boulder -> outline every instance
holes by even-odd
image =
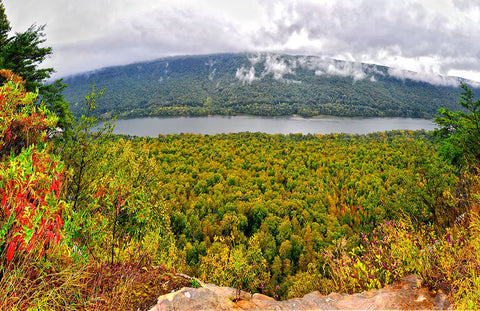
[[[416,276],[411,275],[393,284],[377,290],[371,290],[353,295],[333,293],[325,296],[317,292],[310,293],[301,298],[296,298],[283,301],[278,301],[272,298],[258,293],[253,296],[243,291],[238,301],[234,301],[235,289],[226,287],[218,287],[214,285],[201,283],[202,287],[197,289],[193,288],[183,288],[179,291],[158,297],[158,303],[149,311],[172,310],[291,310],[446,310],[450,305],[446,295],[441,292],[434,293],[422,286],[422,280]]]

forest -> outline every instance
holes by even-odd
[[[184,286],[199,286],[194,282],[180,281],[177,273],[186,273],[207,282],[269,295],[276,299],[299,297],[312,291],[352,293],[385,286],[406,275],[417,274],[431,290],[445,292],[455,309],[473,309],[480,304],[480,174],[480,101],[466,84],[460,84],[461,93],[453,108],[439,108],[435,131],[396,131],[358,135],[270,135],[262,133],[244,133],[213,135],[178,134],[148,138],[113,135],[114,120],[103,123],[97,110],[101,109],[106,91],[92,86],[82,101],[82,114],[73,116],[63,95],[65,86],[60,79],[49,85],[42,84],[51,71],[28,65],[39,63],[52,52],[48,49],[37,49],[43,38],[42,27],[31,27],[25,32],[10,36],[8,22],[0,4],[0,83],[0,305],[8,310],[142,310],[152,306],[159,295]]]
[[[98,132],[91,131],[99,120],[91,114],[102,94],[93,90],[86,98],[86,113],[74,123],[70,140],[48,139],[45,130],[52,127],[58,118],[46,109],[32,107],[35,94],[24,91],[21,78],[3,71],[9,80],[2,86],[3,154],[1,181],[3,217],[2,246],[3,259],[1,284],[7,288],[0,297],[3,305],[52,307],[69,309],[98,307],[101,288],[87,289],[93,268],[135,264],[148,270],[158,266],[187,273],[208,282],[266,294],[281,299],[301,296],[313,290],[351,292],[381,287],[408,273],[420,273],[435,289],[436,283],[448,283],[449,293],[463,303],[476,303],[477,297],[459,290],[456,281],[475,280],[459,278],[456,262],[466,254],[476,257],[478,216],[471,214],[473,227],[455,226],[458,215],[478,203],[478,175],[471,175],[455,164],[463,163],[464,157],[448,159],[440,151],[449,146],[440,144],[427,132],[397,131],[364,135],[269,135],[261,133],[243,133],[208,136],[188,134],[144,138],[111,135],[111,123]],[[51,295],[59,295],[49,303],[38,296],[27,303],[20,299],[26,280]],[[462,183],[468,176],[471,196],[459,198]],[[128,297],[122,302],[129,306],[139,297]],[[38,280],[53,279],[53,288]],[[437,243],[434,251],[424,252],[433,243]],[[478,158],[478,147],[470,153]],[[372,246],[379,241],[383,244],[379,249]],[[444,114],[454,117],[447,109]]]
[[[72,111],[76,116],[80,115],[84,96],[89,92],[94,84],[100,89],[107,88],[96,114],[106,119],[114,115],[124,118],[155,116],[182,116],[237,115],[242,114],[270,116],[297,115],[307,117],[322,115],[374,117],[400,117],[433,118],[442,106],[453,110],[460,91],[458,86],[438,85],[391,76],[388,67],[366,64],[360,64],[310,57],[262,54],[258,55],[240,54],[216,54],[200,56],[172,57],[149,62],[106,68],[91,72],[67,77],[63,80],[68,86],[63,93],[70,104]],[[334,67],[341,75],[327,73]]]

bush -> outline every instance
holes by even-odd
[[[0,74],[9,80],[0,89],[0,155],[4,154],[4,161],[0,163],[0,196],[1,200],[0,211],[0,256],[10,262],[16,254],[22,255],[36,251],[41,258],[51,241],[58,243],[61,238],[61,232],[63,224],[62,212],[66,204],[61,198],[63,188],[64,176],[63,165],[59,158],[49,153],[51,145],[46,143],[47,130],[53,128],[57,118],[45,110],[33,107],[37,95],[25,91],[22,79],[8,71],[1,70]],[[6,154],[10,156],[5,159]]]
[[[459,226],[447,229],[444,234],[438,235],[428,226],[413,227],[408,221],[387,222],[379,226],[369,235],[363,235],[363,245],[347,253],[345,249],[345,243],[341,241],[336,249],[331,249],[325,254],[330,275],[335,285],[333,290],[352,293],[375,288],[380,288],[406,275],[413,274],[419,275],[431,289],[442,291],[451,297],[456,308],[463,309],[472,309],[480,304],[480,217],[476,214],[472,214],[470,225],[466,228]]]

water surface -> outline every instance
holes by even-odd
[[[231,116],[211,116],[207,117],[186,117],[164,118],[158,117],[117,120],[114,133],[141,136],[157,137],[158,135],[188,133],[211,135],[225,133],[252,132],[262,132],[270,134],[289,134],[293,133],[312,134],[346,133],[359,134],[393,130],[432,130],[436,127],[431,120],[407,118],[352,118],[332,117],[310,118],[284,117]]]

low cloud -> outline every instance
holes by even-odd
[[[326,57],[307,56],[294,58],[289,56],[265,53],[247,57],[252,67],[248,69],[243,66],[236,71],[236,78],[245,83],[252,83],[253,81],[261,79],[268,75],[272,75],[275,80],[286,82],[300,82],[290,79],[286,79],[284,75],[296,75],[296,69],[312,70],[316,76],[326,75],[346,77],[351,77],[354,82],[359,80],[368,79],[372,82],[376,82],[378,77],[387,75],[402,80],[410,80],[429,83],[434,85],[447,86],[458,86],[460,81],[457,77],[446,76],[435,73],[431,68],[429,72],[426,66],[423,71],[416,72],[393,67],[388,68],[388,72],[381,71],[377,65],[367,64],[359,62],[343,61],[333,59]],[[254,66],[258,64],[263,65],[264,70],[257,75]],[[478,86],[480,84],[471,82],[472,86]]]
[[[56,68],[58,77],[102,67],[155,59],[166,56],[181,55],[192,55],[227,52],[267,52],[323,55],[328,58],[349,60],[355,63],[373,63],[422,73],[416,76],[427,80],[427,76],[444,75],[451,71],[455,72],[468,71],[476,73],[480,82],[480,5],[478,1],[464,0],[421,1],[373,0],[246,0],[229,4],[216,0],[124,0],[120,1],[102,0],[87,0],[80,2],[60,0],[6,0],[4,3],[7,15],[15,31],[24,31],[33,23],[46,24],[47,45],[53,47],[53,57],[46,60],[43,65]],[[362,73],[357,64],[340,67],[334,62],[325,67],[316,68],[319,74],[337,74],[362,79]],[[278,80],[296,71],[294,65],[271,57],[267,70]],[[429,64],[429,59],[435,60],[435,66],[422,68],[423,60]],[[251,59],[252,67],[260,61],[259,56],[252,55]]]
[[[264,63],[265,69],[262,73],[262,77],[267,75],[272,74],[275,80],[283,80],[285,75],[290,74],[295,75],[296,64],[295,60],[290,60],[283,58],[278,55],[267,54],[264,59]]]
[[[286,74],[295,75],[296,61],[295,59],[290,59],[280,55],[267,53],[262,54],[257,52],[257,54],[248,56],[251,67],[248,69],[243,66],[236,71],[236,78],[245,83],[252,83],[253,81],[261,79],[268,75],[272,75],[275,80],[286,82],[299,82],[294,80],[284,78]],[[264,69],[257,77],[255,67],[253,67],[258,64],[262,64]]]
[[[388,72],[390,76],[403,80],[407,79],[421,82],[425,82],[436,85],[445,86],[459,86],[459,81],[457,78],[453,77],[444,76],[432,73],[418,72],[414,72],[400,69],[396,68],[389,68]]]
[[[208,79],[211,81],[213,81],[214,77],[215,77],[216,69],[215,67],[209,74]]]
[[[235,77],[244,83],[248,83],[249,84],[256,80],[260,79],[256,77],[255,76],[255,69],[253,66],[248,69],[247,69],[242,66],[241,68],[237,69]]]
[[[307,66],[314,69],[316,75],[330,75],[346,77],[352,77],[354,81],[365,79],[367,76],[364,66],[360,62],[355,62],[337,61],[332,59],[328,60],[321,59],[314,63]]]
[[[480,73],[480,33],[478,29],[480,22],[480,6],[477,2],[464,0],[451,0],[428,2],[384,0],[298,1],[278,0],[274,2],[262,1],[269,14],[269,23],[256,33],[255,41],[258,46],[275,46],[277,50],[286,49],[293,38],[298,38],[300,33],[307,39],[303,41],[303,49],[311,54],[323,54],[333,58],[347,56],[351,60],[359,62],[367,61],[388,66],[417,70],[406,65],[413,62],[421,65],[422,59],[431,58],[436,59],[438,66],[433,74],[446,75],[452,69],[460,70],[466,66]],[[407,61],[402,63],[398,59],[403,59]],[[339,69],[334,66],[333,71]],[[425,75],[430,74],[427,69]],[[297,42],[297,47],[302,45]]]

